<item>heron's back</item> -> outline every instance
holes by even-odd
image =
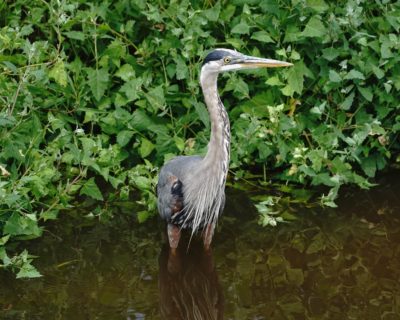
[[[165,164],[161,169],[159,177],[159,181],[166,178],[167,173],[171,173],[184,183],[186,179],[190,177],[194,169],[198,167],[199,163],[204,159],[200,156],[179,156],[174,158]]]

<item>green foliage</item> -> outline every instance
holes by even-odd
[[[273,209],[275,205],[279,200],[275,199],[272,197],[267,197],[269,198],[255,205],[257,209],[260,214],[260,221],[259,221],[262,226],[270,226],[274,227],[276,226],[278,222],[282,222],[284,221],[282,217],[276,215],[280,212],[272,210]]]
[[[42,222],[57,218],[58,211],[71,205],[77,196],[84,195],[97,200],[135,197],[148,207],[138,215],[144,221],[155,208],[154,186],[157,167],[174,155],[203,152],[207,142],[209,123],[198,85],[198,71],[201,60],[210,48],[223,46],[237,49],[249,54],[291,61],[295,66],[285,70],[226,75],[221,82],[221,90],[232,121],[232,169],[238,172],[252,168],[270,168],[274,178],[310,185],[325,185],[331,190],[320,198],[323,204],[332,206],[341,185],[352,182],[362,187],[370,187],[369,178],[398,158],[400,67],[399,47],[400,7],[398,2],[353,0],[330,2],[322,0],[304,1],[267,1],[256,5],[252,2],[217,2],[213,4],[194,1],[152,2],[119,0],[111,1],[16,1],[0,3],[0,236],[9,237],[9,242],[41,236]],[[111,186],[116,192],[105,192],[103,185]],[[3,265],[8,265],[4,250]],[[133,195],[139,189],[142,196]]]

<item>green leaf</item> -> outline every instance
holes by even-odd
[[[285,95],[291,96],[296,92],[300,94],[301,94],[302,90],[303,90],[304,76],[306,72],[304,64],[301,60],[300,62],[294,64],[294,66],[290,68],[287,75],[288,75],[288,85],[285,87],[287,91],[284,92]]]
[[[276,50],[276,54],[283,57],[287,58],[287,54],[285,49],[283,48]]]
[[[129,101],[133,101],[139,99],[139,94],[141,91],[141,87],[144,81],[140,78],[134,78],[136,79],[132,79],[127,82],[121,87],[120,92],[123,92],[129,100]]]
[[[384,86],[386,93],[390,93],[391,89],[392,89],[392,85],[389,83],[384,83]]]
[[[232,16],[234,15],[236,10],[236,6],[232,4],[224,4],[223,9],[220,14],[220,19],[223,21],[231,21]]]
[[[326,48],[322,50],[323,55],[322,55],[326,60],[331,61],[332,61],[338,57],[340,52],[339,51],[338,49],[331,47],[330,48]]]
[[[352,79],[356,79],[365,80],[365,77],[361,72],[354,69],[353,69],[343,78],[348,80]]]
[[[3,233],[5,234],[9,234],[12,236],[20,236],[25,235],[34,238],[41,236],[42,232],[41,228],[38,227],[36,216],[32,214],[25,215],[23,216],[16,212],[14,212],[11,216],[6,222],[4,226]]]
[[[146,131],[146,132],[150,131],[157,134],[158,135],[168,135],[169,131],[168,130],[165,126],[156,124],[153,118],[150,117],[144,110],[138,109],[134,111],[132,115],[132,119],[129,123],[132,127],[133,128],[139,131]]]
[[[300,60],[301,58],[300,54],[295,50],[293,48],[290,55],[290,59],[293,60]]]
[[[2,61],[1,57],[2,58],[0,55],[0,61],[10,70],[14,73],[17,73],[18,72],[18,68],[12,63],[8,61]]]
[[[156,111],[160,110],[158,109],[164,110],[166,105],[165,103],[165,99],[163,85],[159,86],[151,89],[146,95],[146,97],[150,105]]]
[[[232,76],[228,81],[225,87],[225,90],[228,91],[233,91],[238,94],[239,97],[249,97],[249,88],[247,83],[241,78],[235,77],[237,76]]]
[[[283,42],[285,43],[288,42],[296,42],[302,39],[301,33],[299,29],[296,25],[290,24],[287,28],[285,32],[285,37]]]
[[[373,94],[371,88],[367,87],[358,87],[358,90],[361,94],[367,101],[371,102],[373,98]]]
[[[43,276],[38,272],[36,268],[28,262],[25,262],[19,271],[16,276],[17,279],[26,278],[35,278]]]
[[[128,144],[134,133],[133,131],[129,130],[122,130],[124,131],[120,131],[117,135],[117,143],[122,147],[126,146]]]
[[[138,189],[143,191],[145,190],[149,190],[151,187],[151,180],[148,178],[143,176],[139,176],[135,178],[134,182],[135,184]]]
[[[0,128],[2,127],[6,128],[7,127],[11,127],[16,124],[16,119],[11,115],[9,115],[5,113],[0,113]]]
[[[98,101],[102,98],[107,88],[109,81],[109,74],[107,69],[103,68],[101,69],[87,69],[88,79],[88,83],[95,98]]]
[[[324,185],[328,186],[333,187],[337,186],[337,182],[333,181],[331,176],[329,173],[323,172],[325,173],[320,173],[313,177],[312,182],[313,185]]]
[[[287,85],[281,89],[282,94],[286,96],[292,97],[294,93],[294,91],[290,85]]]
[[[386,11],[385,19],[389,22],[396,31],[398,33],[400,29],[400,25],[399,12],[398,10],[393,10],[392,12],[388,11]],[[389,1],[385,2],[388,3]]]
[[[232,45],[232,47],[238,50],[240,50],[245,44],[243,40],[236,38],[227,38],[226,41],[228,44]]]
[[[231,31],[232,34],[249,34],[250,30],[248,24],[242,21],[243,22],[241,22],[233,27]]]
[[[0,259],[2,260],[3,264],[3,266],[7,267],[8,266],[13,263],[12,262],[10,258],[9,258],[6,252],[5,247],[1,245],[0,248]]]
[[[27,36],[33,33],[34,32],[34,28],[33,30],[32,25],[29,24],[27,25],[22,26],[22,27],[19,31],[18,33],[23,36]]]
[[[142,158],[146,158],[154,149],[154,144],[147,139],[146,138],[142,138],[141,140],[141,144],[139,148],[139,152]]]
[[[342,81],[342,79],[340,75],[334,70],[329,70],[329,79],[331,82],[338,83]]]
[[[62,33],[69,38],[72,39],[83,41],[85,40],[85,33],[78,31],[70,31]]]
[[[372,69],[375,75],[378,79],[382,79],[385,75],[384,71],[378,67],[374,65],[373,67],[372,65]]]
[[[174,60],[176,64],[176,76],[177,80],[182,80],[187,78],[189,74],[189,70],[187,66],[185,61],[179,56],[177,56]]]
[[[94,176],[87,181],[85,183],[82,187],[80,191],[80,195],[86,195],[96,200],[98,200],[103,201],[104,199],[102,194],[95,181]]]
[[[325,0],[306,0],[306,6],[318,12],[318,13],[322,13],[328,10],[329,8],[329,6],[323,1]]]
[[[194,100],[193,105],[196,111],[199,116],[200,120],[202,121],[206,128],[209,128],[210,123],[209,116],[207,109],[204,103],[195,101]]]
[[[284,83],[280,81],[280,79],[276,76],[275,76],[268,78],[268,80],[266,82],[267,85],[274,86],[280,86],[284,85]]]
[[[317,105],[310,109],[310,112],[317,115],[322,115],[324,113],[326,105],[326,101],[322,102],[321,104]]]
[[[306,26],[303,32],[302,31],[302,36],[307,37],[323,37],[327,34],[327,30],[324,25],[321,21],[319,17],[315,16],[313,16],[309,21]]]
[[[174,137],[175,145],[177,146],[178,150],[182,152],[184,150],[185,146],[185,141],[181,138],[177,136]]]
[[[147,211],[139,211],[137,214],[138,222],[141,223],[145,222],[150,216],[150,213]]]
[[[273,43],[275,42],[266,31],[257,31],[259,32],[254,32],[251,37],[251,39],[258,40],[256,41],[267,43]]]
[[[45,221],[49,220],[53,220],[57,219],[59,211],[57,210],[47,210],[40,213],[40,219],[43,219]]]
[[[134,78],[135,76],[135,72],[131,64],[125,64],[121,66],[115,74],[115,75],[125,81],[128,81]]]
[[[0,246],[4,246],[6,244],[10,237],[10,234],[7,235],[0,238]]]
[[[349,110],[353,103],[354,97],[355,97],[355,93],[353,91],[351,94],[347,96],[345,100],[340,104],[341,109],[346,111]]]
[[[204,15],[209,21],[214,22],[218,21],[219,16],[221,11],[221,4],[222,3],[218,2],[214,5],[214,7],[208,9],[203,12]]]
[[[49,72],[49,77],[54,79],[58,84],[64,87],[67,85],[67,72],[66,72],[64,63],[62,60],[58,60],[53,67]]]
[[[361,163],[361,166],[365,173],[370,177],[374,177],[376,172],[376,163],[375,158],[371,157],[367,157],[369,158],[364,158]]]
[[[380,54],[381,52],[381,57],[384,59],[388,59],[392,57],[393,57],[393,53],[391,49],[393,45],[392,45],[391,41],[387,36],[381,35],[380,40],[382,42],[381,47]]]

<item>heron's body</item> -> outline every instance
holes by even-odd
[[[184,201],[183,196],[183,185],[189,185],[192,180],[195,179],[192,174],[200,164],[203,158],[199,156],[179,156],[166,163],[162,168],[160,172],[157,188],[159,213],[164,220],[180,227],[181,228],[187,228],[192,223],[186,220],[185,210],[182,210]]]
[[[171,248],[176,248],[179,242],[180,228],[191,228],[193,233],[203,228],[204,243],[206,248],[210,245],[215,225],[223,209],[225,202],[225,182],[229,166],[230,150],[230,127],[227,113],[218,94],[217,83],[218,74],[225,71],[263,67],[289,66],[289,63],[246,56],[234,51],[226,49],[217,49],[208,54],[204,61],[201,71],[200,81],[208,111],[210,116],[211,132],[207,153],[204,157],[196,156],[180,156],[173,159],[164,165],[160,171],[157,189],[158,199],[158,207],[160,215],[168,224],[168,233]]]

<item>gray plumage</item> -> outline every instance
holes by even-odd
[[[225,183],[229,167],[230,149],[230,125],[227,113],[218,94],[217,83],[218,74],[225,71],[266,67],[273,67],[288,66],[292,64],[284,62],[247,56],[229,49],[216,49],[207,55],[202,66],[200,76],[200,82],[210,117],[211,133],[206,156],[180,156],[173,159],[164,165],[160,171],[157,189],[158,199],[158,208],[161,217],[168,222],[169,227],[191,228],[193,233],[207,226],[211,228],[211,235],[218,218],[222,211],[225,203]]]

